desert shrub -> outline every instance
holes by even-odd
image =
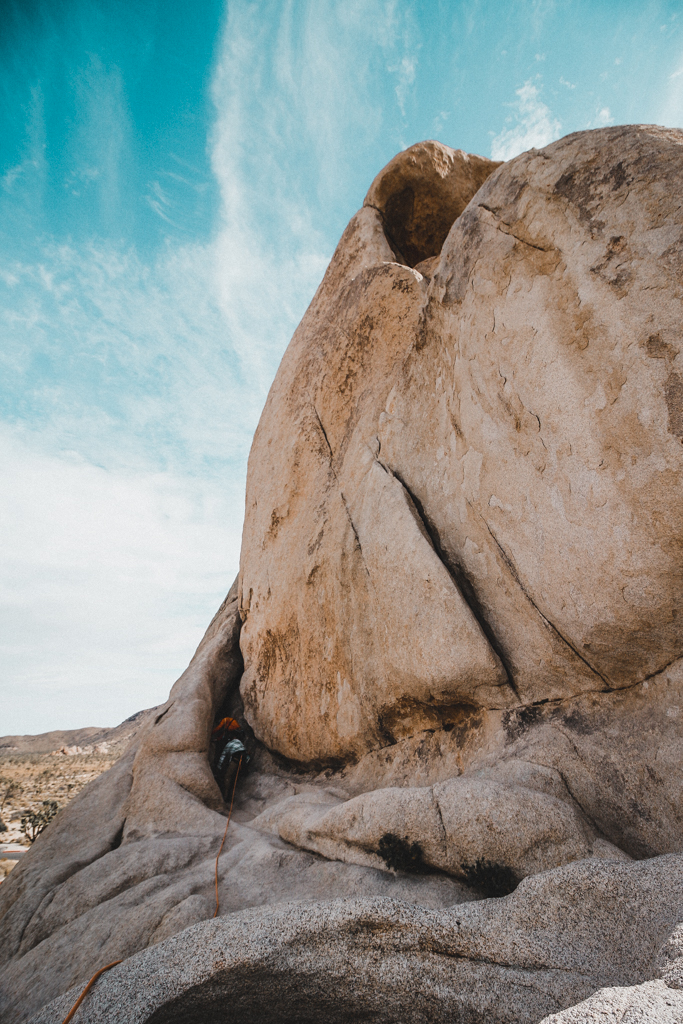
[[[0,776],[0,814],[1,814],[7,801],[13,800],[23,792],[23,787],[16,781],[4,776]]]
[[[42,833],[49,823],[56,815],[59,809],[56,801],[43,801],[39,810],[27,810],[21,818],[21,830],[32,844],[38,835]]]

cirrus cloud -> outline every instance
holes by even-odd
[[[542,102],[538,87],[529,79],[523,86],[516,90],[516,101],[510,105],[514,112],[506,119],[510,126],[505,128],[493,138],[491,148],[492,159],[506,161],[532,148],[542,148],[560,137],[563,125],[554,117],[546,104]]]

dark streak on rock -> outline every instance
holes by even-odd
[[[683,376],[674,371],[669,376],[665,385],[665,397],[667,405],[668,415],[668,428],[670,433],[683,440]]]
[[[500,543],[486,520],[473,509],[475,513],[484,524],[497,547],[503,560],[519,588],[541,618],[546,627],[558,638],[596,675],[603,681],[606,689],[611,689],[608,680],[591,664],[543,613],[535,602],[522,582],[513,561]],[[472,509],[472,504],[468,502]]]
[[[171,702],[168,707],[155,718],[154,722],[154,726],[158,725],[160,722],[171,709],[174,703],[175,702]]]
[[[423,526],[426,535],[439,559],[450,576],[463,599],[470,609],[494,652],[498,657],[505,672],[508,683],[518,699],[520,698],[511,669],[507,663],[505,655],[493,629],[487,619],[470,581],[461,567],[453,565],[447,556],[441,544],[438,532],[429,520],[421,503],[399,474],[392,470],[392,473],[401,485]]]

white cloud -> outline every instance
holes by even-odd
[[[1,179],[3,189],[7,191],[11,190],[17,180],[21,176],[25,169],[25,164],[22,163],[8,169]]]
[[[121,193],[126,186],[122,173],[122,161],[130,151],[132,128],[129,115],[123,78],[120,70],[115,64],[105,68],[97,54],[90,54],[87,61],[75,76],[73,85],[80,116],[75,121],[68,141],[74,169],[65,182],[78,197],[83,189],[95,188],[97,192],[101,211],[110,217],[115,217],[118,211]]]
[[[614,119],[612,115],[609,107],[606,106],[600,107],[595,110],[595,116],[585,124],[585,129],[595,129],[605,127],[614,123]]]
[[[223,232],[214,244],[167,247],[151,265],[132,250],[101,246],[43,246],[36,264],[13,262],[2,271],[0,374],[16,383],[18,406],[0,430],[0,637],[1,732],[25,732],[116,723],[135,711],[165,699],[231,583],[238,565],[247,457],[253,431],[291,324],[280,322],[278,332],[259,334],[264,323],[276,326],[284,304],[292,301],[285,274],[297,272],[293,261],[278,266],[277,253],[259,254],[254,239],[242,248],[244,278],[220,281],[221,263],[231,239]],[[304,286],[314,289],[321,267],[310,268]],[[44,373],[36,371],[36,359],[49,365]]]
[[[114,723],[139,708],[164,699],[233,578],[238,562],[247,456],[253,431],[284,349],[324,273],[339,228],[330,229],[330,209],[337,209],[339,188],[356,170],[355,142],[373,146],[383,117],[378,93],[391,63],[398,104],[406,103],[415,78],[418,47],[407,8],[391,0],[321,0],[299,4],[235,0],[229,4],[211,85],[216,114],[210,145],[212,168],[220,189],[221,209],[213,240],[204,245],[169,243],[151,263],[130,247],[109,245],[42,245],[33,259],[8,261],[0,270],[0,374],[16,382],[17,405],[0,428],[0,470],[8,483],[0,496],[0,634],[9,639],[0,652],[5,703],[2,732]],[[121,156],[130,142],[125,97],[116,69],[93,66],[88,74],[116,124],[115,136],[97,164],[84,151],[79,185],[96,165],[104,204],[115,202]],[[170,176],[150,179],[145,198],[161,218],[174,218],[177,199]],[[36,101],[36,145],[41,137],[40,96]]]
[[[260,69],[249,39],[254,5],[232,5],[214,78],[216,117],[211,158],[222,196],[222,216],[214,239],[206,245],[168,244],[151,264],[130,248],[111,245],[41,245],[34,262],[10,260],[0,270],[1,373],[15,382],[16,407],[5,412],[14,426],[0,425],[0,531],[0,635],[8,639],[0,649],[0,678],[3,684],[2,732],[30,732],[95,724],[113,724],[138,709],[164,699],[232,581],[238,565],[247,457],[253,431],[281,355],[324,271],[331,252],[313,223],[308,198],[294,195],[281,158],[299,116],[282,104],[271,140],[253,140],[254,98]],[[151,182],[148,197],[168,217],[172,202],[163,182]],[[109,197],[116,191],[116,159],[108,167]]]
[[[561,136],[562,124],[553,116],[550,110],[540,99],[538,89],[531,81],[527,81],[522,87],[516,90],[517,99],[512,105],[514,113],[508,120],[512,125],[500,132],[492,141],[491,154],[493,159],[506,161],[532,148],[542,148]]]
[[[236,572],[240,517],[223,482],[188,478],[169,473],[144,473],[96,467],[74,454],[49,455],[42,451],[43,438],[0,427],[0,528],[12,545],[3,549],[0,591],[3,679],[2,733],[45,730],[116,723],[139,709],[165,700],[170,684],[179,675]]]
[[[680,56],[676,63],[680,66],[668,76],[668,82],[664,91],[663,100],[659,110],[653,119],[658,123],[670,127],[683,127],[683,62]]]
[[[215,279],[217,255],[213,246],[167,247],[152,265],[145,263],[133,250],[91,245],[84,249],[55,244],[43,247],[39,264],[10,263],[3,270],[10,287],[3,297],[0,325],[3,336],[0,367],[25,387],[19,414],[43,425],[45,444],[55,451],[76,446],[85,458],[105,466],[135,465],[153,470],[171,465],[177,472],[195,472],[203,460],[227,460],[237,451],[243,460],[266,391],[254,385],[253,361],[246,350],[243,361],[235,355]],[[34,367],[37,356],[49,362],[50,370],[38,378]]]
[[[287,343],[323,275],[336,240],[329,237],[330,209],[336,205],[340,182],[347,181],[355,167],[354,144],[370,144],[380,128],[382,112],[374,95],[377,58],[396,75],[395,95],[402,111],[415,79],[419,46],[409,9],[403,10],[392,0],[321,0],[297,4],[273,2],[256,5],[237,0],[229,5],[223,45],[211,89],[217,112],[211,162],[221,190],[223,222],[214,251],[218,295],[234,349],[247,362],[257,388],[265,393]]]
[[[38,265],[15,264],[7,269],[0,358],[5,377],[27,382],[12,426],[0,424],[0,636],[1,732],[33,732],[89,725],[112,725],[145,706],[164,700],[232,581],[238,565],[247,453],[264,395],[258,388],[244,386],[250,369],[234,356],[214,285],[214,252],[209,246],[170,248],[151,266],[129,250],[45,246]],[[35,360],[39,357],[53,364],[54,374],[36,378]]]
[[[399,107],[403,116],[405,116],[405,105],[412,85],[414,84],[417,64],[417,58],[404,55],[397,64],[393,64],[388,67],[389,72],[396,74],[398,80],[395,91]]]

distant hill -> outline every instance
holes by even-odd
[[[57,730],[35,735],[12,735],[0,737],[0,756],[11,752],[24,753],[49,753],[64,747],[91,747],[104,743],[120,745],[131,741],[135,735],[158,708],[154,707],[136,713],[117,726],[109,728],[90,727],[72,730]]]

